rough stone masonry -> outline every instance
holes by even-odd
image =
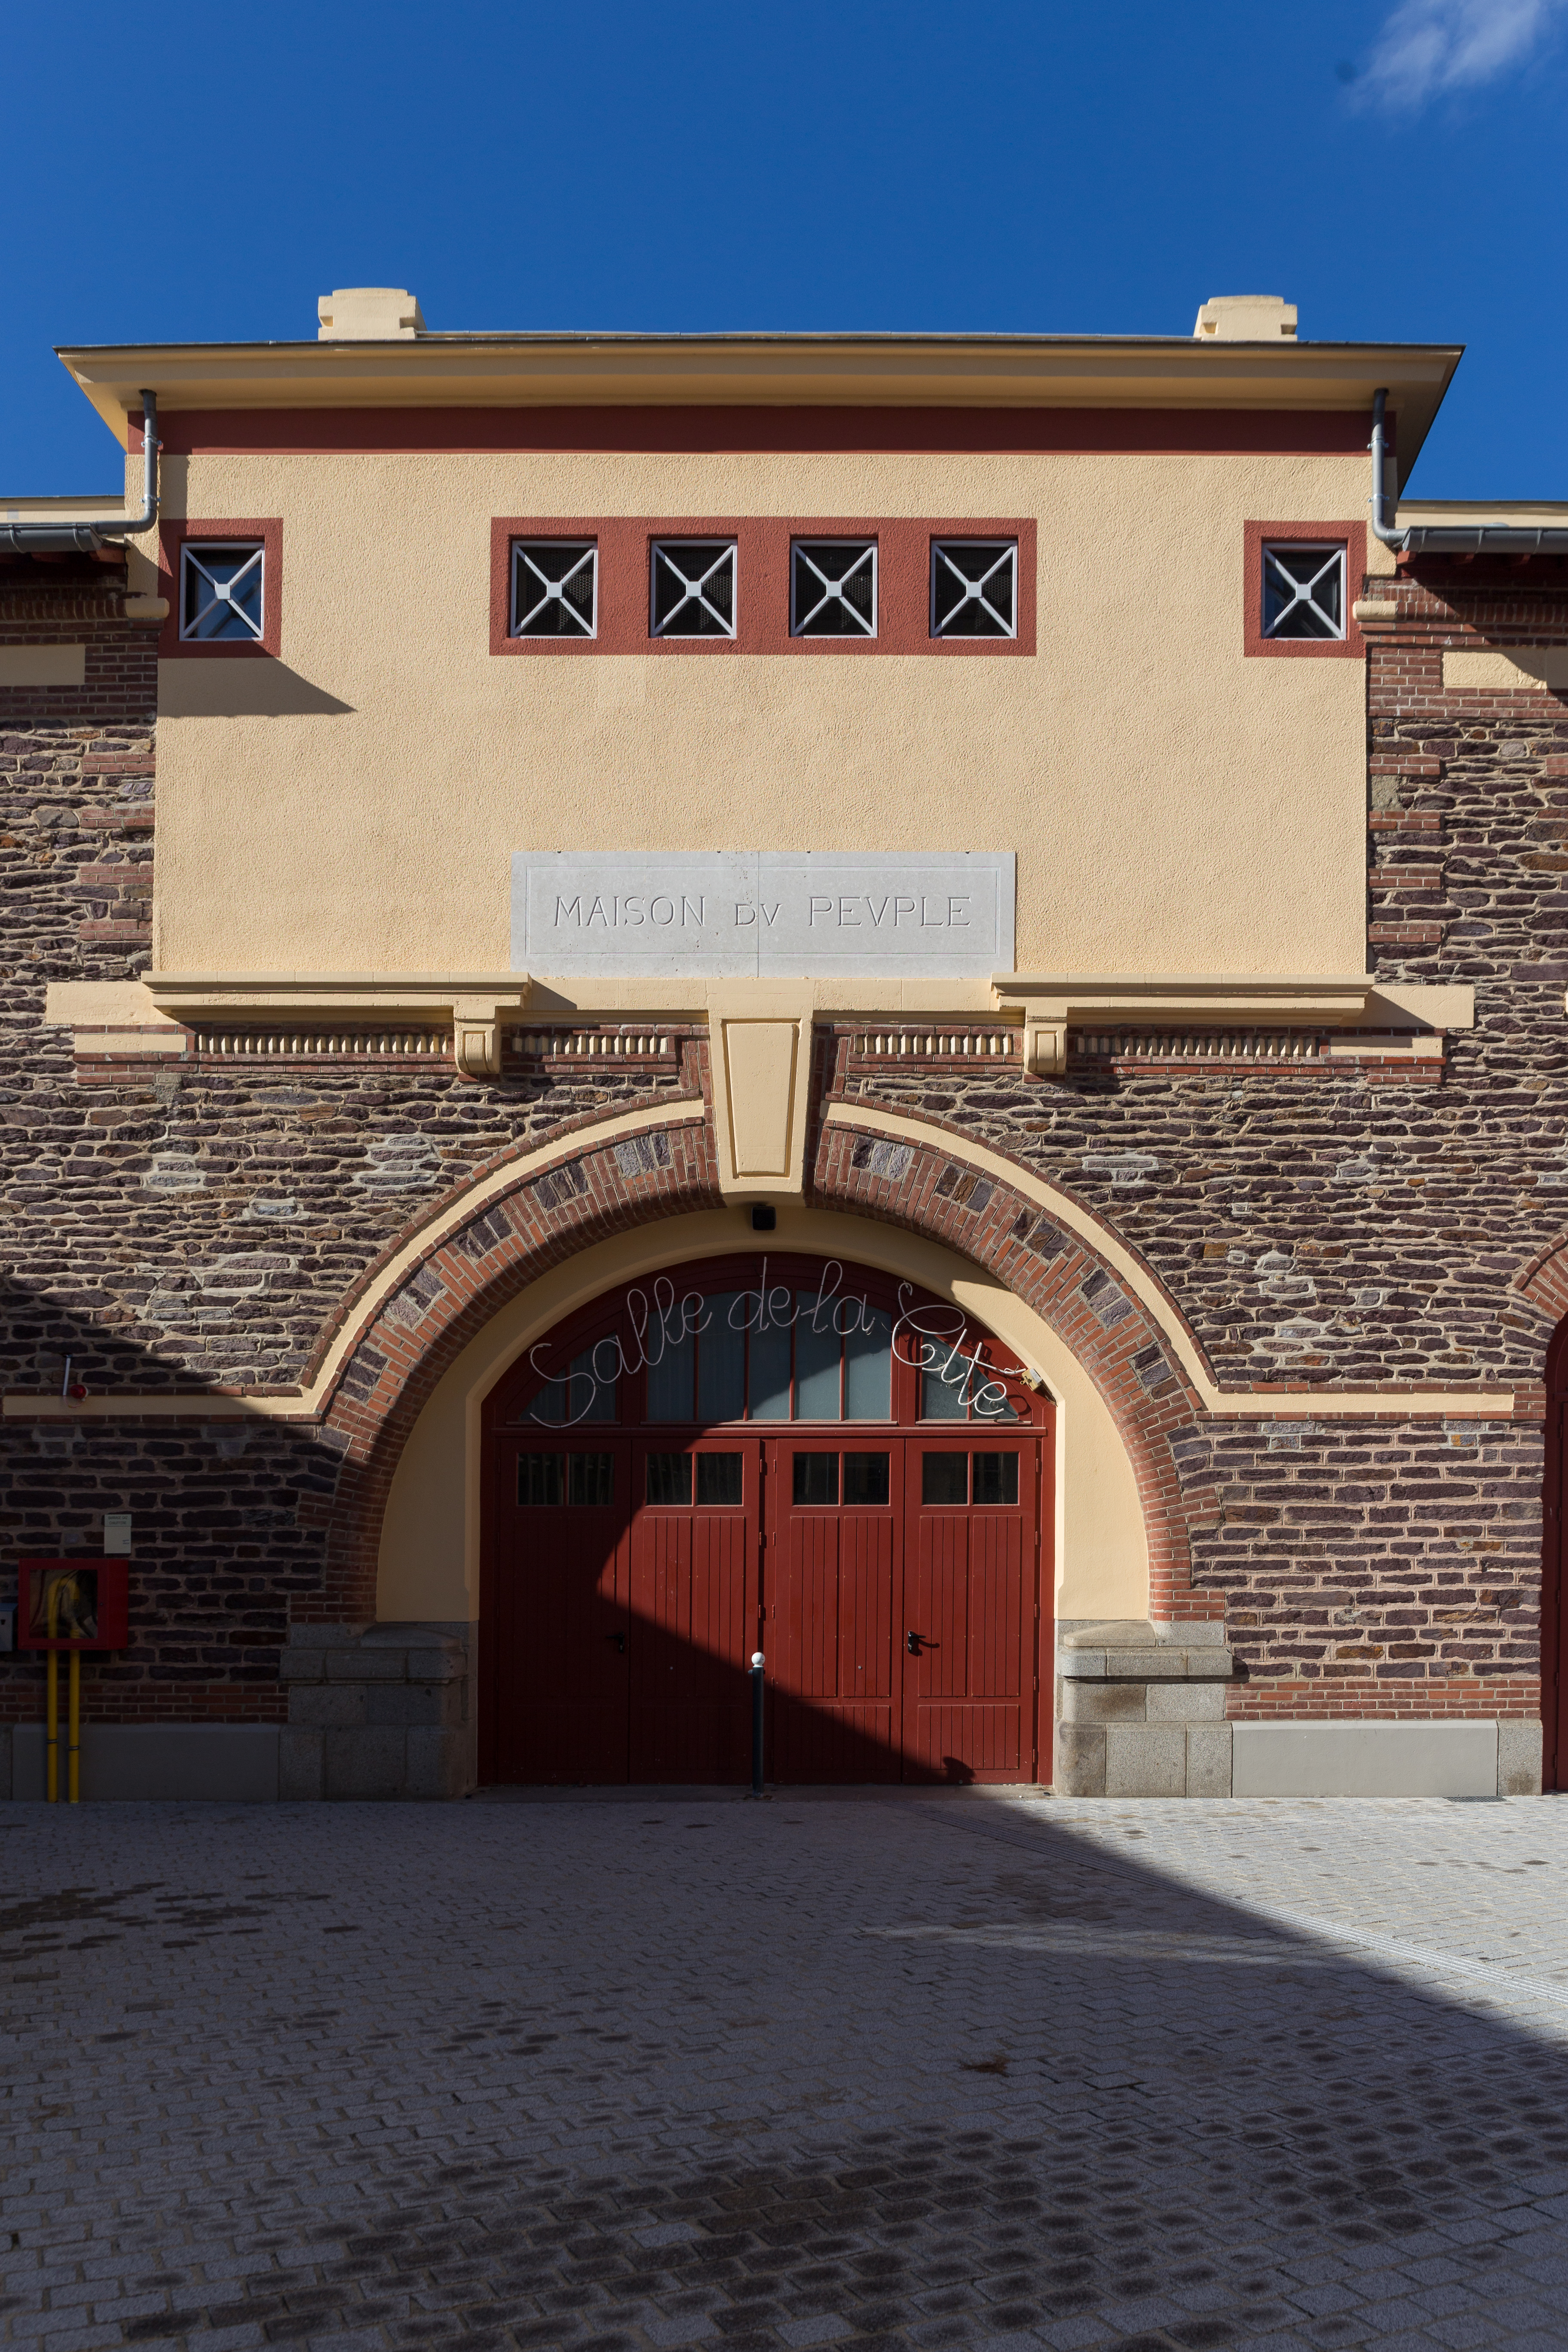
[[[1300,1409],[1273,1423],[1195,1418],[1169,1440],[1173,1469],[1191,1496],[1192,1584],[1196,1612],[1218,1611],[1241,1672],[1226,1696],[1231,1715],[1538,1717],[1546,1348],[1568,1298],[1557,1260],[1568,1219],[1568,1086],[1562,1014],[1568,958],[1568,711],[1560,694],[1444,687],[1444,649],[1568,642],[1568,593],[1550,564],[1521,575],[1486,562],[1400,572],[1396,619],[1369,629],[1369,969],[1391,980],[1473,983],[1477,1026],[1448,1034],[1440,1066],[1331,1055],[1194,1061],[1150,1038],[1075,1038],[1065,1082],[977,1069],[874,1067],[842,1028],[826,1043],[820,1100],[844,1095],[990,1145],[1083,1203],[1152,1269],[1224,1387],[1288,1386]],[[511,1150],[589,1129],[612,1108],[700,1101],[706,1084],[702,1033],[676,1029],[665,1057],[618,1070],[512,1052],[496,1080],[459,1078],[448,1054],[229,1058],[192,1036],[178,1062],[75,1061],[69,1031],[42,1025],[49,981],[132,978],[148,965],[155,809],[155,628],[126,622],[115,568],[73,560],[0,584],[0,643],[85,642],[83,688],[0,688],[5,903],[0,1171],[9,1388],[57,1394],[67,1361],[94,1390],[289,1392],[350,1312],[366,1275],[411,1223]],[[7,1554],[98,1548],[104,1511],[132,1509],[149,1554],[132,1650],[85,1667],[85,1707],[97,1721],[284,1721],[280,1662],[293,1625],[331,1617],[324,1554],[341,1451],[320,1428],[149,1415],[136,1420],[5,1421],[0,1490]],[[1444,1425],[1401,1412],[1402,1390],[1510,1388],[1513,1416]],[[0,1659],[3,1720],[37,1720],[41,1666],[16,1654]],[[1321,1402],[1343,1388],[1386,1391],[1385,1415],[1342,1426]]]

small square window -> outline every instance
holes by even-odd
[[[1345,634],[1345,550],[1343,545],[1274,542],[1262,546],[1263,636],[1274,640],[1342,641]]]
[[[839,1496],[839,1464],[837,1454],[795,1452],[793,1461],[793,1502],[797,1506],[837,1507]]]
[[[596,635],[597,543],[594,541],[561,539],[512,541],[511,634],[518,637],[592,638]]]
[[[1016,540],[932,541],[931,554],[931,633],[933,637],[1015,637],[1016,634],[1017,545]]]
[[[264,633],[264,551],[259,541],[225,542],[185,541],[181,550],[180,633],[181,641],[258,643]]]
[[[698,1506],[712,1507],[738,1507],[743,1504],[743,1458],[738,1452],[698,1454],[696,1487]]]
[[[976,1453],[973,1455],[973,1499],[975,1505],[1016,1505],[1018,1498],[1018,1457],[1016,1452],[997,1453]]]
[[[791,550],[791,634],[811,637],[874,637],[877,633],[877,542],[873,541],[795,541]]]
[[[850,1452],[843,1456],[844,1500],[847,1506],[886,1506],[889,1499],[889,1454],[886,1452]]]
[[[645,1478],[646,1500],[649,1505],[669,1507],[690,1507],[692,1496],[692,1457],[689,1454],[649,1453],[646,1457]]]
[[[605,1507],[614,1503],[614,1456],[608,1453],[574,1454],[568,1456],[568,1502],[575,1507]]]
[[[654,541],[650,555],[650,634],[656,637],[731,637],[735,636],[737,551],[731,540]]]
[[[921,1500],[927,1506],[964,1506],[969,1500],[969,1465],[967,1454],[961,1452],[927,1452],[922,1454]]]
[[[518,1504],[525,1507],[560,1507],[563,1500],[563,1457],[559,1453],[521,1453],[518,1461]]]

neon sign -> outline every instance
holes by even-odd
[[[538,1360],[550,1343],[539,1342],[529,1351],[528,1365],[548,1387],[563,1388],[567,1400],[580,1384],[588,1391],[581,1409],[556,1422],[540,1412],[537,1399],[529,1418],[552,1428],[569,1428],[591,1416],[597,1397],[626,1375],[659,1365],[667,1353],[713,1326],[714,1310],[704,1293],[692,1288],[678,1297],[669,1277],[658,1276],[649,1295],[634,1286],[625,1297],[630,1339],[606,1334],[563,1370],[552,1372]],[[952,1388],[981,1419],[997,1419],[1007,1405],[1006,1380],[1028,1381],[1023,1366],[982,1366],[983,1335],[972,1334],[963,1309],[936,1303],[915,1305],[913,1285],[898,1285],[899,1315],[890,1322],[889,1345],[893,1359]],[[768,1285],[765,1256],[760,1286],[731,1296],[726,1319],[730,1328],[742,1333],[791,1328],[805,1321],[816,1335],[873,1335],[890,1319],[864,1297],[843,1291],[844,1268],[837,1260],[825,1263],[815,1299],[784,1284]]]

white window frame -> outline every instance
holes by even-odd
[[[979,532],[971,537],[931,541],[929,625],[931,638],[940,642],[950,638],[962,642],[1016,640],[1019,605],[1018,541],[1015,537],[989,539]],[[947,549],[977,545],[996,545],[1002,552],[979,583],[972,582],[949,561],[949,568],[963,583],[966,594],[943,624],[937,619],[938,569]],[[971,601],[979,602],[997,626],[977,638],[964,637],[952,626],[958,613]],[[1007,624],[984,593],[984,586],[1004,565],[1010,571],[1012,618]]]
[[[247,643],[263,643],[267,618],[267,586],[264,542],[241,536],[231,539],[189,540],[181,542],[181,566],[178,585],[179,642],[232,646]],[[204,549],[231,552],[249,548],[251,557],[227,583],[217,583],[201,562],[200,551]],[[206,637],[200,635],[200,623],[222,603],[239,614],[249,636]],[[258,569],[260,615],[259,624],[253,624],[233,599],[232,589],[255,565]],[[207,601],[188,623],[185,617],[187,568],[194,568],[213,593]]]
[[[739,617],[739,583],[738,541],[732,537],[693,533],[678,538],[653,541],[650,550],[648,584],[649,633],[652,638],[668,637],[699,642],[717,636],[732,640],[737,635]],[[672,551],[696,544],[720,546],[721,552],[697,583],[690,583],[685,572],[671,560],[669,568],[687,586],[687,593],[661,623],[656,614],[658,565],[668,551]],[[732,611],[728,620],[702,592],[725,560],[731,565]],[[720,625],[716,632],[673,631],[672,624],[693,600],[700,604]]]
[[[812,635],[808,624],[836,600],[844,604],[854,619],[856,628],[830,635],[824,633],[822,641],[841,643],[876,639],[879,623],[879,544],[876,538],[804,536],[792,540],[790,550],[790,633],[793,637]],[[836,582],[829,582],[812,562],[808,550],[813,547],[855,548],[861,551],[860,558]],[[870,568],[871,592],[871,618],[868,625],[842,594],[843,581],[858,572],[868,558]],[[807,614],[799,613],[796,593],[797,557],[810,568],[822,586],[822,593]]]
[[[1344,541],[1279,540],[1262,541],[1259,588],[1259,623],[1264,642],[1297,645],[1343,643],[1346,638],[1348,551]],[[1337,626],[1311,594],[1327,572],[1338,566],[1340,587],[1340,617]],[[1325,625],[1321,631],[1309,635],[1280,637],[1279,630],[1291,613],[1305,604]],[[1310,582],[1299,583],[1277,560],[1285,554],[1321,554],[1325,561]],[[1279,580],[1292,591],[1289,601],[1270,624],[1265,620],[1271,562],[1277,565]]]
[[[510,541],[511,560],[510,635],[518,639],[525,638],[524,624],[554,600],[572,614],[574,628],[551,635],[537,633],[527,641],[562,644],[597,638],[598,604],[597,588],[598,541],[567,533],[553,541],[546,533],[536,532]],[[536,546],[580,547],[583,554],[559,582],[549,582],[528,559],[527,548]],[[584,626],[575,607],[563,595],[565,585],[582,571],[584,562],[590,566],[592,620]],[[519,611],[519,579],[525,564],[542,591],[525,614]]]

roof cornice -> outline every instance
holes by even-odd
[[[426,334],[381,342],[354,341],[61,348],[58,356],[124,446],[142,385],[156,390],[161,410],[669,405],[1013,407],[1370,410],[1373,390],[1384,384],[1400,419],[1400,468],[1406,474],[1462,354],[1462,346],[1248,342],[1186,338],[938,335],[627,334],[587,333]]]

